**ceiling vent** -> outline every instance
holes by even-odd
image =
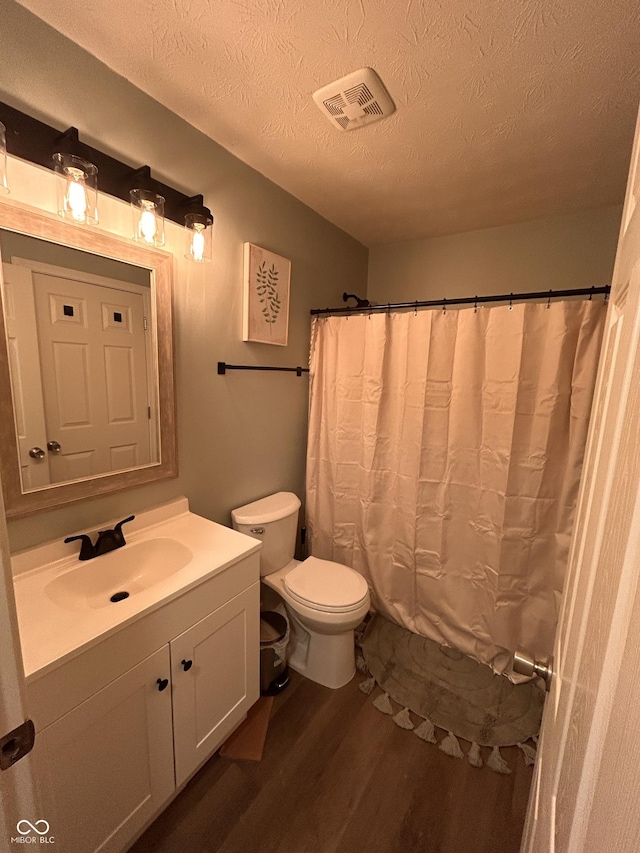
[[[319,89],[313,93],[313,98],[318,107],[334,126],[343,131],[355,129],[387,117],[395,111],[395,106],[389,94],[375,71],[370,68],[363,68]]]

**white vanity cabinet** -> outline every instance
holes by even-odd
[[[85,851],[120,851],[155,814],[174,791],[171,691],[169,687],[159,692],[157,680],[161,675],[168,680],[170,671],[169,648],[168,644],[39,733],[34,757],[42,787],[43,810],[58,849],[74,853]]]
[[[60,853],[121,853],[239,724],[259,695],[259,564],[256,552],[128,625],[59,666],[28,682],[28,702],[37,731],[33,755],[40,783],[43,814]]]
[[[180,786],[226,737],[235,727],[258,697],[259,657],[256,653],[259,648],[259,585],[256,584],[193,626],[170,643],[173,689],[173,707],[176,785]]]

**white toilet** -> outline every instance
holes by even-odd
[[[349,682],[355,673],[354,630],[368,612],[370,599],[367,583],[361,575],[345,565],[312,557],[300,562],[293,559],[300,501],[294,493],[281,492],[232,510],[233,528],[264,542],[260,554],[260,571],[262,581],[278,593],[283,600],[293,628],[289,649],[289,665],[307,678],[330,688],[338,688]]]

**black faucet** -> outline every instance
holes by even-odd
[[[68,537],[64,540],[65,544],[79,539],[82,542],[79,555],[79,560],[85,561],[104,554],[121,547],[126,544],[124,536],[122,532],[122,525],[133,520],[136,516],[132,515],[117,523],[114,528],[99,532],[95,545],[93,545],[90,537],[86,534]]]

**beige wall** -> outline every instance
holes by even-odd
[[[368,298],[375,302],[410,301],[518,292],[598,286],[610,284],[622,211],[621,205],[575,214],[555,217],[477,231],[371,248],[369,259]]]
[[[294,366],[307,364],[311,306],[339,304],[343,290],[366,290],[367,249],[180,119],[10,0],[0,0],[0,99],[61,129],[76,125],[85,141],[135,166],[148,163],[157,177],[190,194],[202,192],[216,219],[213,263],[204,268],[179,260],[175,285],[177,387],[180,477],[176,480],[132,490],[8,524],[13,551],[115,517],[120,517],[184,493],[195,512],[228,524],[230,508],[281,488],[303,494],[308,380],[291,374],[235,372],[223,377],[216,375],[216,361]],[[251,241],[292,260],[289,345],[285,348],[241,342],[242,263],[243,241]],[[175,253],[179,252],[179,228],[170,229]]]

